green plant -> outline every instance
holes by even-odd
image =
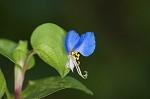
[[[66,76],[69,72],[71,68],[72,72],[75,66],[77,70],[79,75],[84,78],[87,78],[87,74],[83,75],[82,74],[80,69],[78,65],[79,65],[79,53],[76,52],[77,49],[73,43],[72,43],[71,47],[73,45],[72,49],[67,48],[69,47],[71,43],[74,38],[72,39],[68,39],[68,37],[73,34],[68,34],[66,38],[67,32],[60,27],[54,24],[50,23],[46,23],[37,27],[33,32],[30,41],[31,39],[31,44],[33,48],[32,50],[28,50],[28,45],[27,41],[24,41],[20,40],[18,44],[10,40],[6,39],[0,39],[0,54],[4,55],[6,57],[10,60],[15,64],[14,68],[15,74],[15,93],[12,97],[9,92],[7,86],[6,81],[2,72],[0,68],[0,98],[2,98],[4,94],[6,94],[6,98],[9,99],[37,99],[42,98],[48,95],[58,91],[62,89],[68,88],[72,88],[81,90],[89,94],[93,94],[90,90],[77,80],[73,78],[68,76],[69,77]],[[34,66],[35,61],[34,56],[36,54],[45,62],[57,70],[61,77],[54,77],[39,79],[41,80],[29,81],[29,82],[26,88],[22,91],[22,87],[25,76],[26,71],[30,69]],[[88,56],[93,53],[93,52],[95,48],[95,38],[93,34],[91,33],[85,33],[81,38],[77,37],[76,45],[78,45],[79,51],[82,55],[87,56]],[[84,52],[86,51],[81,50],[80,45],[82,44],[84,49],[89,51]],[[92,43],[85,44],[89,39]],[[74,33],[73,35],[79,36],[74,32],[76,31],[69,31]],[[93,49],[90,50],[88,49],[89,47]],[[80,42],[80,44],[77,43],[78,42]],[[67,46],[65,45],[68,44]],[[64,50],[66,49],[67,51]]]

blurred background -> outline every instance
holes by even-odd
[[[94,95],[92,96],[84,93],[84,92],[72,89],[66,89],[53,94],[43,99],[150,99],[150,72],[149,74],[150,66],[150,4],[150,0],[4,0],[0,0],[0,38],[5,38],[10,39],[16,42],[20,40],[26,40],[30,41],[30,36],[35,28],[41,24],[51,22],[56,24],[68,31],[72,29],[76,30],[80,35],[88,31],[94,31],[96,38],[96,50],[92,55],[87,58],[81,56],[81,69],[89,71],[89,77],[87,80],[83,80],[76,72],[67,74],[77,79],[93,91]],[[45,63],[37,56],[35,56],[36,60],[36,66],[30,70],[26,72],[25,87],[28,80],[32,80],[37,79],[44,77],[54,76],[58,75],[57,71],[49,66]],[[13,79],[14,79],[13,64],[7,59],[0,54],[0,67],[3,71],[7,81],[8,86],[12,93],[14,92],[13,89],[14,84]],[[31,47],[30,42],[29,43],[29,50]]]

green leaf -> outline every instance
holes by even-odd
[[[9,59],[14,63],[15,63],[13,56],[13,52],[17,45],[16,43],[10,40],[4,39],[0,39],[0,54],[2,54],[3,55]]]
[[[23,41],[20,41],[19,44],[16,43],[10,40],[6,39],[0,39],[0,54],[4,55],[6,57],[14,63],[19,66],[22,67],[20,64],[19,62],[18,64],[18,57],[26,57],[27,55],[27,41],[26,43],[24,42],[23,44]],[[33,66],[35,62],[34,57],[31,57],[31,61],[30,59],[27,69],[30,69],[32,66],[33,68]],[[23,53],[25,54],[20,54]]]
[[[3,74],[0,68],[0,99],[2,98],[2,97],[6,91],[6,82]]]
[[[7,87],[5,78],[0,68],[0,99],[2,98],[5,93],[7,98],[7,99],[11,99],[9,91]]]
[[[66,31],[65,31],[60,27],[54,24],[50,23],[46,23],[44,24],[43,24],[38,27],[34,30],[32,35],[31,38],[31,44],[35,52],[36,53],[37,53],[40,58],[47,63],[57,70],[61,76],[62,77],[63,77],[68,73],[70,69],[66,68],[67,56],[66,51],[65,53],[64,42],[66,34]]]
[[[22,41],[20,40],[17,46],[14,50],[13,53],[13,57],[14,59],[16,64],[20,64],[18,65],[21,66],[23,69],[23,66],[27,57],[28,53],[28,49],[27,48],[28,46],[27,41]],[[31,60],[30,60],[27,68],[29,69],[33,67],[31,66],[33,66],[35,62],[33,57],[32,56]]]
[[[19,41],[19,42],[13,53],[13,57],[15,61],[15,63],[19,64],[23,69],[23,67],[24,63],[26,58],[28,49],[27,48],[27,41]]]
[[[10,94],[8,88],[6,88],[6,95],[7,99],[12,99]]]
[[[68,88],[72,88],[84,91],[85,92],[88,94],[94,95],[93,94],[90,90],[77,80],[71,77],[66,77],[63,79],[59,77],[49,77],[51,78],[40,79],[42,80],[29,81],[29,83],[25,90],[22,93],[22,99],[39,99],[51,94],[60,90]]]

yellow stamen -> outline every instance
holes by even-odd
[[[78,67],[80,65],[80,61],[78,61]]]
[[[80,65],[80,61],[79,60],[80,54],[77,52],[72,52],[71,54],[73,58],[77,61],[78,65]]]

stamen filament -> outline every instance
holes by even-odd
[[[87,71],[83,71],[85,72],[84,76],[82,73],[79,66],[74,58],[72,58],[73,63],[75,66],[78,73],[83,79],[87,79],[88,73]]]

